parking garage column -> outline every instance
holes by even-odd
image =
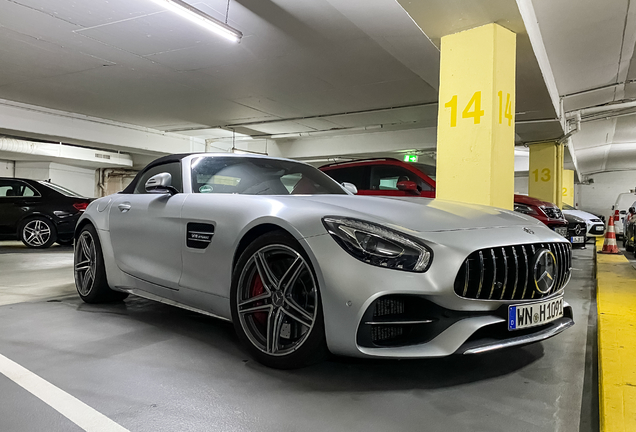
[[[563,170],[562,195],[563,204],[567,204],[574,207],[574,170]]]
[[[563,203],[563,146],[555,141],[530,145],[528,194],[533,197],[541,199],[555,204],[561,208]]]
[[[494,206],[513,209],[514,178],[515,70],[516,35],[498,24],[489,24],[484,26],[442,37],[438,121],[437,164],[437,198]]]

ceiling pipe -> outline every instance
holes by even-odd
[[[7,137],[0,137],[0,152],[13,153],[17,155],[26,155],[31,156],[31,159],[37,159],[45,161],[53,161],[57,158],[65,160],[71,160],[80,165],[89,163],[93,165],[123,167],[132,167],[133,163],[131,155],[81,147],[72,146],[60,143],[51,143],[30,141]]]

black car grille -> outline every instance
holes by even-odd
[[[541,207],[542,211],[545,213],[548,218],[555,219],[562,219],[563,217],[562,213],[560,209],[556,207]]]
[[[454,286],[455,293],[461,297],[473,299],[494,300],[508,300],[537,299],[548,296],[562,289],[568,280],[571,266],[571,245],[564,243],[536,243],[483,249],[471,253],[461,267],[456,278]],[[536,251],[542,248],[550,250],[555,255],[557,268],[555,286],[549,293],[541,294],[535,289],[535,283],[533,273],[533,264]]]

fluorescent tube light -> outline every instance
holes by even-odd
[[[193,22],[233,42],[240,42],[243,35],[241,32],[197,9],[181,0],[151,0],[155,3]]]

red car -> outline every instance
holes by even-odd
[[[553,203],[522,195],[514,195],[514,210],[521,213],[534,217],[542,222],[557,233],[567,238],[568,238],[568,224],[559,208]]]
[[[359,195],[404,196],[418,196],[430,198],[435,198],[436,184],[434,178],[435,167],[423,164],[403,162],[397,159],[385,158],[383,159],[371,159],[337,163],[323,166],[318,168],[340,183],[347,182],[356,186]]]

